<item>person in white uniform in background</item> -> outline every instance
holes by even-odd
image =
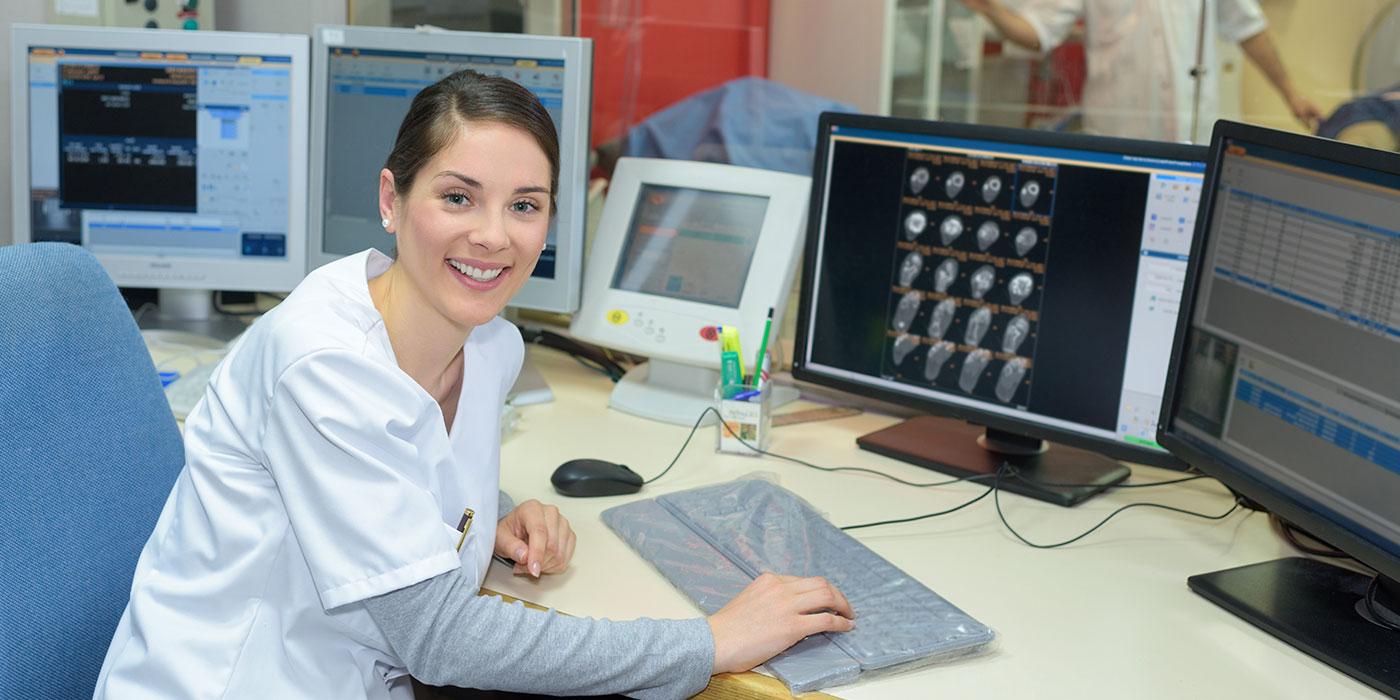
[[[558,142],[550,116],[530,92],[510,81],[462,70],[427,88],[415,98],[379,180],[382,223],[398,242],[396,260],[370,249],[312,272],[287,299],[250,328],[213,375],[207,393],[185,422],[186,462],[138,563],[129,600],[99,675],[95,698],[396,698],[412,698],[411,675],[428,684],[569,694],[625,693],[648,698],[684,697],[703,689],[712,673],[748,670],[810,634],[850,630],[852,611],[843,596],[824,580],[764,574],[710,619],[610,621],[564,617],[476,595],[493,553],[516,561],[516,572],[534,576],[562,572],[570,563],[576,537],[557,509],[531,500],[514,507],[498,490],[499,408],[524,356],[520,333],[497,315],[530,275],[544,246],[558,181]]]
[[[1079,19],[1083,18],[1087,76],[1082,93],[1084,131],[1097,134],[1174,141],[1208,142],[1217,112],[1217,76],[1220,64],[1215,49],[1217,36],[1237,43],[1280,93],[1294,117],[1312,130],[1323,115],[1292,83],[1267,32],[1267,22],[1256,0],[988,0],[962,0],[966,6],[985,17],[1008,40],[1031,51],[1048,52],[1065,40]],[[1196,134],[1191,134],[1195,83],[1191,70],[1196,64],[1203,5],[1205,14],[1200,107]]]

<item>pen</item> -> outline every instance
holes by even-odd
[[[754,371],[754,386],[761,388],[763,380],[762,371],[762,365],[765,358],[766,348],[769,338],[774,311],[774,307],[769,307],[761,339]]]
[[[474,510],[470,508],[465,508],[457,529],[462,533],[456,547],[457,551],[461,550],[469,531],[474,518]]]

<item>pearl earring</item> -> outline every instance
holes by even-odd
[[[386,229],[390,226],[391,222],[389,218],[385,218],[381,220],[381,226]]]

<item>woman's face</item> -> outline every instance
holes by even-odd
[[[530,276],[544,247],[550,219],[550,164],[534,138],[519,128],[496,123],[465,123],[451,143],[420,168],[409,192],[395,192],[392,174],[386,168],[380,174],[380,208],[397,240],[398,264],[403,266],[405,276],[440,315],[467,331],[497,315]]]

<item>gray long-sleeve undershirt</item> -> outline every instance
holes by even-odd
[[[410,673],[424,683],[531,693],[587,695],[619,693],[646,700],[689,697],[705,689],[714,663],[713,637],[704,618],[685,620],[642,619],[618,622],[604,619],[578,618],[526,608],[519,602],[508,604],[495,597],[478,596],[460,570],[453,570],[420,583],[363,601],[366,608]]]

